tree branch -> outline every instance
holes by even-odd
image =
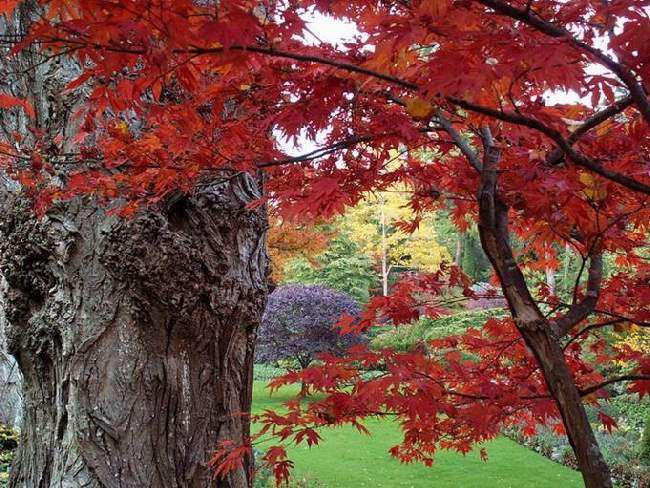
[[[572,148],[572,147],[559,131],[547,126],[536,119],[519,114],[515,112],[507,112],[479,105],[460,99],[453,97],[446,97],[446,100],[458,106],[467,110],[489,116],[493,118],[518,125],[524,126],[539,131],[554,141],[559,147],[573,162],[594,172],[610,180],[618,183],[632,190],[648,195],[650,195],[650,186],[620,173],[614,172],[605,168],[599,163]]]
[[[256,163],[257,168],[264,168],[313,160],[314,159],[325,156],[340,149],[346,148],[361,143],[371,141],[379,136],[367,135],[369,136],[363,136],[355,137],[341,141],[326,147],[320,148],[298,156],[276,160]]]
[[[458,132],[453,127],[451,123],[444,115],[440,109],[438,108],[436,116],[442,127],[449,135],[465,157],[466,157],[472,166],[479,172],[482,170],[482,164],[478,154]]]
[[[574,130],[565,141],[571,146],[576,142],[584,135],[592,129],[614,116],[620,113],[633,104],[632,98],[628,95],[606,108],[596,113],[584,121],[579,127]],[[559,164],[564,153],[563,149],[556,148],[547,155],[546,164],[553,165]]]
[[[563,348],[565,351],[567,347],[581,336],[592,330],[606,327],[611,325],[615,325],[626,321],[623,319],[613,319],[608,321],[591,324],[585,327],[574,335],[571,338],[565,345]]]
[[[530,9],[522,10],[499,0],[476,0],[480,3],[492,9],[498,13],[520,21],[553,38],[563,38],[598,61],[602,65],[606,67],[619,77],[629,90],[631,97],[647,123],[650,123],[650,102],[642,85],[637,80],[637,76],[623,65],[619,63],[602,51],[574,37],[571,32],[540,17]]]
[[[650,322],[644,321],[640,321],[637,319],[629,317],[623,315],[608,311],[597,309],[593,312],[607,316],[621,319],[625,321],[629,321],[635,325],[642,327],[650,327]]]
[[[633,381],[650,381],[650,375],[620,375],[609,379],[600,383],[581,390],[580,391],[581,396],[585,396],[595,392],[611,384],[620,382]]]
[[[603,263],[601,254],[591,256],[585,296],[580,302],[573,304],[565,315],[550,322],[559,337],[563,337],[571,328],[583,320],[594,311],[599,296],[602,279]]]
[[[376,78],[412,91],[418,90],[419,87],[415,84],[394,76],[379,72],[350,63],[346,62],[338,61],[313,55],[303,54],[267,47],[251,45],[247,46],[233,45],[228,48],[229,50],[260,53],[271,56],[305,62],[313,62],[330,66],[347,71],[362,74]],[[192,48],[187,51],[194,54],[207,54],[223,52],[225,48]]]
[[[394,133],[389,132],[377,134],[352,137],[332,144],[328,146],[319,148],[309,152],[293,157],[263,162],[254,163],[257,168],[264,168],[308,161],[322,157],[341,149],[348,148],[357,144],[368,142],[384,137],[394,135]],[[417,129],[419,132],[424,133],[434,132],[437,128],[427,127],[422,127]],[[439,142],[446,142],[455,143],[455,141],[447,141],[431,140],[432,143]]]

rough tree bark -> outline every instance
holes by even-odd
[[[526,344],[536,358],[544,375],[549,392],[554,399],[564,423],[569,441],[575,453],[579,467],[587,488],[607,488],[612,486],[610,471],[603,458],[581,400],[581,396],[566,362],[559,339],[571,326],[577,324],[588,314],[595,304],[597,295],[593,289],[599,286],[602,269],[601,256],[594,256],[591,263],[587,297],[559,320],[552,322],[546,319],[531,296],[523,275],[514,258],[509,242],[508,219],[508,208],[498,194],[497,183],[500,154],[492,139],[488,129],[483,129],[484,159],[481,174],[481,187],[478,194],[479,206],[479,229],[482,245],[497,274],[515,322]]]
[[[230,176],[204,183],[190,195],[168,199],[160,208],[147,210],[126,221],[111,216],[90,200],[79,199],[54,207],[41,221],[34,218],[17,188],[0,184],[0,275],[5,282],[3,308],[9,352],[15,356],[23,376],[24,410],[19,451],[11,477],[10,487],[162,487],[245,487],[251,484],[250,460],[224,480],[214,481],[206,464],[220,439],[243,442],[250,429],[246,415],[251,403],[253,344],[267,295],[266,217],[263,208],[249,209],[246,205],[260,196],[257,181],[246,175]],[[0,82],[18,95],[30,97],[37,113],[36,124],[45,134],[62,136],[62,144],[52,149],[53,154],[70,151],[67,143],[75,133],[72,113],[82,96],[61,95],[64,85],[75,74],[63,59],[43,63],[35,52],[28,51],[18,58],[0,61],[5,76]],[[0,130],[26,130],[18,111],[0,113]],[[29,20],[25,9],[12,25],[2,24],[1,32],[20,35],[20,26]]]

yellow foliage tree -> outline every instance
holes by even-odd
[[[623,331],[619,331],[618,335],[622,344],[625,344],[634,350],[646,354],[650,354],[650,329],[645,328],[632,324],[627,327],[625,327]]]
[[[339,228],[348,235],[367,254],[377,260],[380,267],[384,295],[388,295],[388,286],[390,274],[396,267],[435,273],[443,262],[449,262],[451,258],[446,248],[437,242],[433,219],[424,218],[415,232],[407,233],[395,224],[401,221],[407,221],[413,217],[413,212],[408,206],[408,191],[403,187],[396,187],[382,192],[368,193],[362,201],[354,207],[349,208],[344,216],[339,219]]]

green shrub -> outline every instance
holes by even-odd
[[[7,485],[9,477],[9,473],[14,456],[15,450],[17,448],[19,436],[17,432],[11,428],[0,423],[0,487],[3,487]]]
[[[642,436],[641,443],[639,451],[639,459],[642,464],[646,466],[650,467],[650,414],[648,414],[646,418],[646,423],[644,431]]]
[[[490,318],[495,317],[500,318],[505,316],[507,312],[502,309],[485,309],[464,311],[437,319],[423,318],[411,324],[397,327],[384,327],[371,341],[371,348],[378,349],[389,348],[399,351],[405,351],[409,350],[420,342],[464,333],[470,327],[480,328]]]
[[[606,405],[612,410],[605,413],[617,419],[619,426],[642,432],[646,425],[648,417],[650,419],[650,397],[646,396],[642,401],[637,394],[631,394],[626,393],[619,394],[610,399]]]
[[[637,438],[634,430],[623,431],[618,429],[610,433],[600,430],[596,430],[595,434],[605,461],[610,467],[615,485],[619,488],[650,488],[650,467],[640,462],[636,447]],[[518,427],[511,427],[503,430],[503,434],[520,444],[533,450],[558,463],[577,469],[577,461],[566,436],[556,434],[550,427],[539,425],[535,435],[527,438]]]
[[[11,427],[0,424],[0,451],[14,450],[18,445],[18,441],[19,437],[18,432],[11,428]]]
[[[2,451],[0,454],[0,487],[4,487],[8,485],[9,475],[10,468],[13,460],[13,451]]]

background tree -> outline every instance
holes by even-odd
[[[324,251],[331,237],[328,233],[305,224],[294,223],[282,220],[280,217],[271,218],[267,243],[271,266],[271,275],[275,282],[282,282],[285,278],[285,269],[290,262],[298,259],[313,265],[317,264],[315,257]]]
[[[349,208],[339,220],[340,226],[360,248],[363,252],[374,258],[379,264],[383,295],[388,296],[390,272],[396,268],[435,273],[443,262],[450,259],[446,249],[437,242],[437,232],[430,218],[423,219],[415,230],[409,231],[400,228],[399,224],[409,220],[412,216],[412,211],[409,207],[408,190],[397,187],[385,191],[368,194],[356,205]]]
[[[473,280],[479,282],[485,282],[490,279],[492,272],[490,263],[481,246],[476,223],[463,221],[462,224],[456,224],[452,219],[450,213],[447,209],[441,209],[432,214],[433,225],[437,232],[437,240],[446,248],[449,255],[453,256],[454,263],[462,269]]]
[[[295,284],[280,286],[270,294],[267,305],[258,334],[256,356],[258,362],[273,362],[286,359],[294,361],[301,369],[308,368],[320,352],[338,355],[344,354],[350,346],[362,340],[357,336],[341,335],[335,327],[342,315],[358,317],[360,310],[359,306],[352,297],[342,292],[319,285],[305,285]],[[301,396],[307,394],[307,385],[303,385]]]
[[[365,303],[369,300],[371,291],[376,285],[376,276],[372,262],[346,234],[339,234],[331,240],[325,251],[309,260],[304,258],[291,261],[286,264],[284,275],[284,280],[288,283],[321,284],[348,294],[361,304]]]

